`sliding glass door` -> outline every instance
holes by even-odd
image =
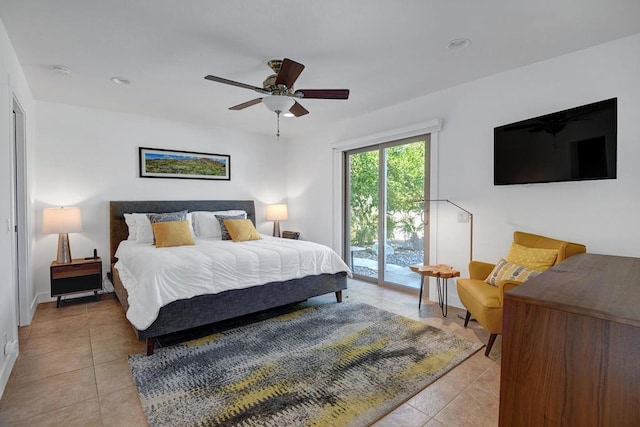
[[[347,175],[347,224],[345,236],[348,236],[346,254],[350,254],[350,266],[355,275],[377,279],[379,267],[377,248],[379,233],[379,175],[380,153],[378,149],[367,149],[367,151],[347,152]]]
[[[390,283],[413,287],[420,287],[420,277],[409,270],[409,265],[423,264],[428,254],[424,223],[424,200],[427,200],[429,139],[427,135],[404,140],[386,143],[351,151],[345,153],[346,210],[344,214],[346,237],[345,248],[355,277],[379,283]]]

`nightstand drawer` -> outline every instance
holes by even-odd
[[[98,290],[102,290],[102,279],[100,274],[95,274],[91,275],[87,275],[63,278],[61,279],[55,279],[51,284],[51,297],[74,293]]]
[[[58,266],[52,268],[51,274],[53,279],[60,279],[97,274],[99,275],[101,272],[101,263],[92,263],[90,264],[81,264]]]

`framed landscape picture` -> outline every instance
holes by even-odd
[[[141,147],[139,149],[139,159],[140,177],[155,178],[207,179],[208,180],[230,180],[230,156],[226,155],[184,151],[179,151]]]

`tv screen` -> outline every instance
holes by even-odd
[[[617,127],[617,98],[610,99],[506,125],[494,128],[494,185],[501,185],[605,179],[616,179]]]

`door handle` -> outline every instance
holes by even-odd
[[[425,226],[428,226],[429,224],[429,209],[425,209],[422,213],[422,217],[421,219]]]

